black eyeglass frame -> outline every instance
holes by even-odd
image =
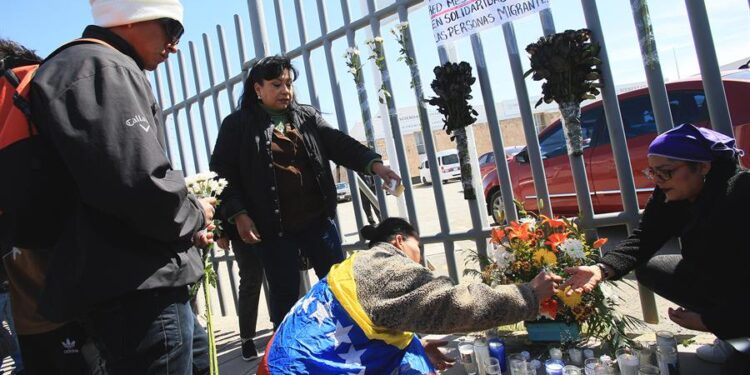
[[[184,28],[180,22],[176,20],[169,18],[160,18],[158,20],[169,40],[169,44],[173,46],[177,45],[184,32]]]

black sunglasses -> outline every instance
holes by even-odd
[[[170,18],[162,18],[158,20],[165,32],[170,42],[169,43],[170,45],[175,46],[179,43],[179,39],[180,39],[184,32],[184,28],[180,22]]]

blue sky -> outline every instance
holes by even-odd
[[[208,80],[202,33],[207,34],[213,52],[215,77],[223,77],[222,65],[216,25],[223,25],[230,66],[230,75],[238,75],[240,67],[233,15],[240,15],[245,35],[244,47],[248,58],[254,58],[246,0],[184,0],[186,32],[180,44],[185,61],[188,97],[195,94],[189,47],[190,40],[195,43],[203,88],[207,88]],[[76,37],[91,20],[88,1],[83,0],[23,0],[6,9],[0,28],[0,37],[16,40],[45,56],[61,44]],[[684,0],[652,0],[649,5],[664,75],[669,80],[691,75],[699,72]],[[616,86],[645,80],[629,0],[599,0],[598,4]],[[719,62],[723,64],[750,57],[750,7],[747,0],[711,0],[706,3]],[[495,98],[499,101],[516,98],[501,29],[495,28],[481,33]],[[429,17],[425,6],[410,13],[409,19],[423,83],[427,87],[432,79],[432,67],[438,64],[437,52],[431,35]],[[398,46],[389,31],[397,20],[390,20],[381,25],[397,107],[413,106],[416,102],[408,84],[408,70],[397,58]],[[333,42],[334,63],[344,100],[346,124],[353,126],[360,118],[355,88],[342,56],[347,46],[343,38]],[[321,48],[311,53],[314,80],[321,109],[335,127],[338,123],[334,108],[325,57]],[[557,31],[586,27],[579,0],[552,0],[551,7]],[[531,16],[514,23],[520,49],[542,35],[539,17]],[[288,50],[300,46],[293,0],[283,0]],[[264,0],[264,7],[268,38],[272,54],[280,51],[273,1]],[[315,0],[305,0],[303,4],[308,41],[321,36]],[[296,86],[299,102],[311,102],[303,61],[298,57],[294,62],[301,74]],[[330,31],[342,26],[343,22],[338,0],[326,2]],[[213,143],[218,122],[210,99],[205,107],[209,132],[209,144]],[[455,43],[459,59],[473,63],[471,47],[468,38]],[[377,109],[376,89],[373,84],[371,66],[364,72],[371,108]],[[177,100],[184,96],[180,87],[178,61],[174,56],[171,61]],[[228,94],[219,95],[219,118],[229,114]],[[364,15],[359,0],[349,0],[353,20]],[[362,53],[367,53],[364,43],[367,34],[362,29],[356,33],[356,41]],[[194,131],[200,132],[200,117],[195,109],[192,114]],[[539,94],[539,86],[528,80],[530,95]],[[196,169],[192,160],[184,160],[186,170]],[[235,102],[242,91],[238,84],[233,91]],[[187,127],[184,113],[181,117],[181,127]],[[378,1],[378,6],[385,6],[393,1]],[[200,157],[198,163],[205,164],[205,157]],[[480,97],[479,88],[475,87],[476,97]],[[168,97],[165,107],[170,105]]]

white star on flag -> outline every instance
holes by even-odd
[[[311,296],[302,301],[302,307],[304,312],[307,313],[310,304],[315,301],[315,297]]]
[[[354,346],[352,345],[351,345],[349,350],[347,353],[339,354],[337,355],[344,359],[346,364],[352,364],[350,363],[359,364],[361,363],[361,357],[366,350],[365,349],[361,350],[355,350]]]
[[[325,307],[325,305],[321,303],[316,303],[317,306],[315,310],[310,316],[312,318],[316,319],[318,323],[319,326],[322,326],[323,322],[327,319],[331,317],[330,313],[329,312]]]
[[[334,350],[341,344],[348,343],[353,343],[348,335],[349,331],[353,328],[353,326],[343,327],[340,322],[336,321],[336,327],[335,331],[328,334],[327,336],[332,337],[334,344]]]

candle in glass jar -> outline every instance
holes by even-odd
[[[548,375],[562,375],[562,371],[564,366],[564,364],[561,360],[557,359],[550,359],[545,362],[545,368]]]
[[[571,362],[576,365],[581,365],[583,362],[583,358],[582,351],[579,349],[575,348],[572,348],[568,349],[568,352],[570,359]]]
[[[594,351],[591,349],[585,349],[584,348],[583,353],[585,359],[594,358]]]
[[[549,354],[551,359],[560,360],[562,359],[562,353],[561,349],[557,348],[550,348],[549,350]]]
[[[618,355],[617,360],[619,367],[621,375],[638,375],[639,361],[637,357],[633,354],[625,352]]]

